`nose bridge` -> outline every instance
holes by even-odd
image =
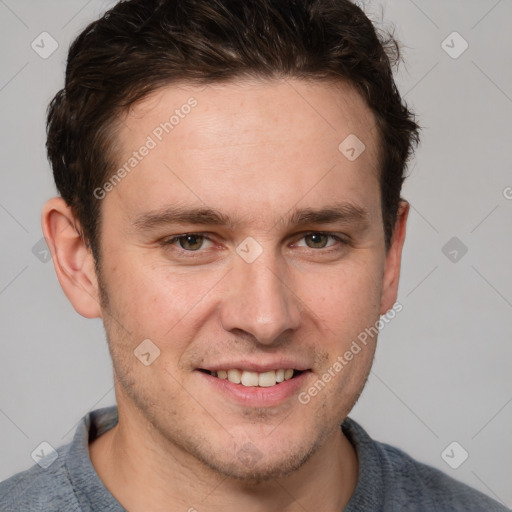
[[[283,271],[284,267],[270,250],[266,250],[255,260],[249,263],[241,257],[235,261],[234,268],[230,273],[229,290],[222,302],[221,311],[221,321],[225,330],[239,329],[251,333],[259,343],[270,344],[276,340],[284,331],[297,328],[300,321],[300,315],[297,298],[286,281],[286,273]]]

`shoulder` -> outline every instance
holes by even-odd
[[[113,406],[89,412],[78,422],[73,441],[50,452],[41,451],[42,459],[29,469],[21,472],[0,483],[0,512],[81,512],[88,510],[120,511],[124,510],[104,486],[96,473],[90,460],[88,448],[89,442],[114,426],[118,422],[117,407]]]
[[[30,512],[34,511],[73,512],[80,510],[73,491],[73,487],[67,475],[65,464],[66,454],[70,445],[65,445],[56,450],[58,456],[55,461],[45,469],[36,464],[29,469],[16,474],[0,483],[0,512]]]
[[[419,503],[432,503],[434,510],[471,511],[503,512],[509,510],[502,505],[484,494],[457,480],[436,468],[416,460],[402,450],[385,443],[375,442],[377,450],[382,460],[385,469],[384,478],[389,488],[395,488],[396,493],[406,499],[410,499]]]
[[[448,511],[479,512],[483,510],[487,512],[508,512],[507,508],[484,494],[455,479],[436,468],[416,460],[402,450],[389,444],[373,440],[363,428],[352,419],[347,418],[343,424],[343,430],[356,449],[360,464],[359,477],[353,504],[370,503],[372,511],[376,506],[381,511]]]

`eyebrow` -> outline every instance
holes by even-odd
[[[183,224],[217,226],[224,226],[233,230],[242,224],[242,220],[235,220],[217,209],[208,207],[193,207],[171,206],[163,209],[147,212],[134,219],[133,225],[136,231],[148,231],[163,226],[175,224]],[[338,223],[359,224],[363,229],[369,225],[368,212],[365,208],[346,202],[340,202],[320,208],[311,208],[295,209],[290,215],[281,217],[273,226],[279,224],[288,227],[298,227],[310,224],[329,224]]]

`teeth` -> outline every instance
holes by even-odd
[[[270,371],[259,374],[258,383],[259,387],[270,387],[276,384],[276,372],[272,370],[273,371]]]
[[[242,374],[243,373],[238,370],[234,369],[235,370],[228,370],[227,373],[227,378],[229,381],[233,383],[240,384],[241,380]]]
[[[242,385],[247,386],[258,386],[259,379],[258,378],[258,373],[256,372],[247,371],[243,371],[242,375],[241,380]]]
[[[231,369],[227,370],[220,370],[211,373],[221,379],[229,381],[236,384],[241,384],[247,387],[271,387],[286,380],[289,380],[293,377],[294,371],[293,369],[284,369],[272,370],[261,373],[250,371],[242,371],[235,369]]]

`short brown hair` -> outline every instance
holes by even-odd
[[[396,219],[407,162],[419,140],[419,128],[397,89],[391,69],[400,59],[399,46],[392,35],[380,33],[360,8],[349,0],[126,0],[118,3],[98,20],[88,25],[69,48],[64,88],[57,93],[48,107],[47,130],[47,150],[58,191],[77,217],[84,237],[97,261],[99,253],[100,200],[92,193],[115,172],[115,138],[117,121],[132,105],[157,89],[179,81],[201,85],[244,77],[269,78],[284,77],[319,80],[346,80],[356,87],[377,119],[381,151],[380,180],[385,239],[388,249]]]

